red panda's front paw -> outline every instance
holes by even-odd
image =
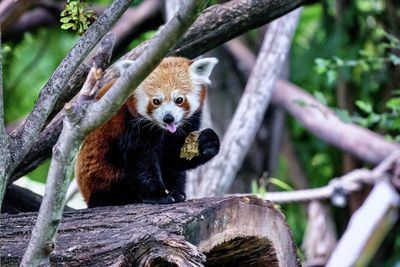
[[[219,153],[220,143],[219,138],[213,129],[208,128],[202,131],[201,132],[199,138],[199,153],[200,153],[199,157],[203,157],[206,161],[212,158]]]
[[[166,195],[166,196],[158,198],[150,199],[143,199],[143,203],[148,204],[171,204],[176,202],[175,198],[174,197],[170,195]]]
[[[175,202],[184,202],[186,200],[186,196],[185,192],[181,192],[177,190],[174,190],[170,192],[170,196],[171,194],[175,200]]]

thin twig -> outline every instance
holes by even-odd
[[[372,170],[364,169],[357,169],[337,178],[332,179],[328,185],[319,188],[299,190],[288,192],[268,192],[264,198],[274,203],[282,204],[296,202],[307,202],[315,200],[331,199],[335,197],[335,196],[341,198],[354,192],[361,190],[366,185],[373,185],[379,181],[390,178],[391,174],[394,170],[396,163],[400,162],[400,149],[391,154]],[[234,194],[237,195],[249,195],[247,194]],[[346,204],[342,202],[336,204]]]

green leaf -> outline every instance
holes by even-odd
[[[337,72],[334,70],[329,70],[327,73],[328,84],[332,84],[330,85],[334,84],[337,78]]]
[[[375,113],[371,113],[367,118],[367,122],[369,126],[370,126],[380,121],[381,120],[381,116],[380,115]]]
[[[358,108],[367,113],[371,113],[373,111],[372,106],[370,103],[367,103],[361,100],[357,100],[356,103],[355,103]]]
[[[336,111],[336,115],[338,116],[340,120],[346,123],[351,123],[353,121],[352,118],[347,110],[345,110],[337,109]]]
[[[67,23],[73,18],[69,16],[66,17],[64,17],[60,19],[60,22],[65,23]]]
[[[317,100],[321,103],[325,105],[327,105],[327,100],[324,94],[320,91],[315,91],[313,94]]]
[[[63,24],[62,23],[61,28],[66,30],[67,29],[73,28],[75,25],[74,23],[65,23],[67,24]]]
[[[398,111],[400,110],[400,97],[395,97],[397,98],[393,98],[389,100],[386,104],[387,107],[393,110]]]
[[[280,179],[271,177],[267,181],[267,183],[272,184],[276,186],[281,189],[285,190],[286,191],[293,191],[293,188],[289,185],[281,180]]]
[[[390,54],[389,59],[392,63],[392,64],[396,65],[400,65],[400,57],[399,57],[394,54]]]
[[[316,66],[316,70],[319,74],[323,74],[323,73],[327,72],[329,64],[330,64],[330,61],[322,58],[316,58],[315,61]]]

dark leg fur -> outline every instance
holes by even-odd
[[[186,200],[185,186],[186,180],[186,172],[184,171],[179,171],[171,169],[167,169],[163,170],[163,179],[167,188],[169,191],[170,195],[174,198],[175,202],[182,202]]]
[[[173,203],[174,199],[166,193],[167,188],[164,184],[161,174],[160,161],[160,157],[163,153],[162,143],[163,133],[161,129],[155,128],[151,125],[146,125],[146,122],[142,122],[143,126],[138,120],[133,119],[120,141],[120,150],[123,155],[124,169],[124,173],[122,178],[131,190],[132,191],[137,191],[143,203],[158,203],[162,204]]]

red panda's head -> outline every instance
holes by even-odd
[[[139,86],[134,92],[132,99],[127,103],[134,103],[135,112],[154,122],[162,128],[174,133],[178,127],[182,125],[186,119],[203,106],[206,96],[207,86],[210,82],[209,77],[213,68],[218,61],[216,58],[206,58],[198,59],[193,61],[185,58],[175,57],[167,57],[159,65]]]

